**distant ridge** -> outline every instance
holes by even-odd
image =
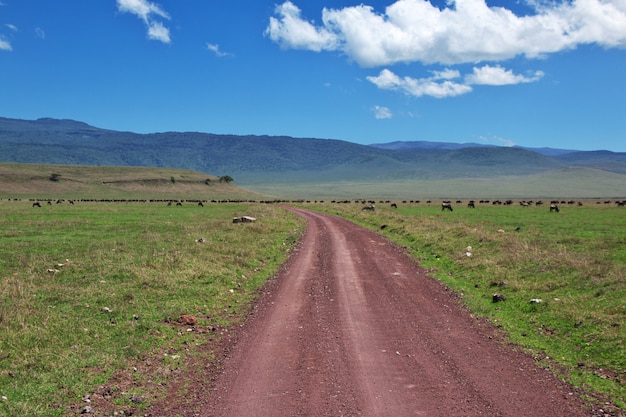
[[[382,183],[392,181],[421,181],[528,176],[563,169],[569,166],[592,168],[601,182],[602,172],[626,175],[626,154],[603,151],[588,152],[545,148],[533,149],[466,143],[461,144],[423,141],[362,145],[339,140],[255,135],[224,135],[194,132],[172,132],[145,134],[115,131],[94,127],[80,121],[46,118],[35,120],[0,118],[0,162],[44,164],[157,167],[187,169],[218,176],[228,175],[234,178],[239,185],[248,186],[272,184],[305,184],[359,182]]]
[[[440,142],[418,141],[393,141],[395,142],[371,144],[370,146],[382,149],[396,150],[411,149],[426,149],[449,150],[455,150],[472,147],[483,147],[492,146],[494,145],[489,145],[474,143],[458,143]]]
[[[464,143],[435,142],[423,141],[393,141],[395,142],[371,144],[370,146],[376,147],[382,149],[396,150],[417,149],[459,150],[458,149],[478,147],[497,147],[496,145],[482,144],[470,142]],[[546,156],[557,156],[569,153],[578,152],[582,152],[577,150],[552,148],[547,147],[535,148],[516,146],[512,148],[519,148],[533,151]]]

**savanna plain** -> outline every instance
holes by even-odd
[[[602,408],[607,415],[626,415],[626,209],[611,201],[581,200],[581,204],[559,204],[560,212],[549,212],[549,204],[522,207],[517,201],[510,205],[476,202],[476,208],[467,208],[467,200],[453,205],[454,211],[442,211],[438,200],[431,203],[411,201],[376,202],[376,211],[363,211],[363,202],[313,202],[209,201],[168,205],[165,201],[101,201],[74,199],[33,207],[31,199],[1,199],[0,205],[0,416],[63,416],[80,414],[87,406],[96,415],[142,415],[153,403],[164,398],[171,380],[188,372],[191,361],[217,362],[230,329],[242,325],[256,297],[294,250],[306,224],[281,206],[289,204],[339,215],[382,234],[407,250],[433,276],[455,291],[473,316],[487,319],[501,330],[506,340],[533,355],[537,362],[573,386],[572,393],[588,400],[590,410]],[[237,216],[254,216],[254,223],[232,223]],[[494,303],[495,292],[503,297]]]

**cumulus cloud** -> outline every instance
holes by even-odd
[[[377,105],[373,107],[374,114],[376,119],[389,119],[393,117],[393,115],[390,109],[386,107]]]
[[[536,71],[530,76],[526,76],[519,74],[514,74],[512,70],[507,70],[499,66],[492,66],[486,65],[480,68],[474,67],[472,73],[465,76],[465,82],[468,84],[491,85],[499,86],[504,85],[510,85],[514,84],[535,82],[542,78],[544,74],[542,71]]]
[[[323,50],[333,50],[337,48],[337,35],[327,28],[323,27],[315,27],[313,23],[303,20],[300,16],[302,11],[291,2],[287,1],[281,5],[277,5],[275,12],[279,17],[270,17],[270,21],[268,26],[265,31],[265,35],[285,48],[302,49],[307,49],[319,52]]]
[[[379,88],[389,90],[400,91],[415,97],[430,96],[438,98],[452,97],[468,93],[473,90],[471,86],[451,80],[459,76],[458,72],[451,71],[447,71],[442,74],[435,72],[433,76],[423,78],[401,77],[387,69],[383,69],[378,76],[368,76],[367,80],[371,82]]]
[[[171,41],[169,29],[164,25],[160,19],[170,20],[170,16],[162,9],[157,5],[146,0],[117,0],[118,11],[125,13],[130,13],[135,15],[143,21],[147,29],[147,35],[149,39],[156,40],[169,44]]]
[[[535,10],[533,14],[518,16],[505,7],[489,7],[485,0],[449,0],[447,6],[440,9],[426,0],[398,0],[385,9],[384,13],[377,13],[371,6],[361,5],[335,9],[323,8],[321,25],[301,18],[301,10],[289,0],[278,6],[265,32],[268,37],[283,47],[316,51],[340,51],[363,67],[372,67],[415,62],[450,65],[486,61],[502,61],[518,56],[534,58],[592,43],[609,48],[626,48],[626,0],[529,0],[527,4]]]
[[[453,97],[468,93],[473,90],[472,85],[486,85],[499,86],[533,82],[538,80],[544,75],[540,70],[529,76],[517,74],[500,66],[485,65],[481,67],[474,67],[472,73],[462,76],[458,70],[448,69],[441,71],[432,71],[432,76],[423,78],[401,77],[388,69],[383,69],[378,76],[368,76],[366,79],[381,89],[399,91],[415,97],[429,96],[439,98]]]

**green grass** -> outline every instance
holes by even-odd
[[[203,352],[192,348],[219,339],[221,331],[242,321],[260,286],[279,269],[304,227],[300,220],[274,205],[249,203],[167,206],[162,203],[68,203],[33,208],[28,201],[4,201],[0,201],[0,382],[0,416],[67,416],[70,404],[80,404],[83,396],[111,382],[119,372],[131,373],[133,384],[114,400],[121,411],[138,405],[129,403],[132,395],[152,398],[163,395],[162,386],[172,374],[186,369],[189,357]],[[524,347],[542,364],[593,397],[612,402],[625,409],[626,333],[626,209],[587,201],[583,207],[561,205],[561,213],[549,213],[547,207],[496,206],[478,203],[475,210],[457,204],[453,213],[442,212],[438,204],[401,204],[397,210],[380,203],[374,213],[361,211],[358,204],[304,204],[312,208],[341,215],[380,232],[407,248],[420,264],[432,270],[432,274],[459,293],[474,315],[487,317],[507,334],[510,340]],[[190,332],[174,323],[182,313],[198,316],[200,331]],[[232,216],[257,216],[256,224],[232,224]],[[505,294],[507,301],[492,303],[493,293]],[[543,303],[529,304],[532,298],[542,298]],[[466,246],[472,246],[471,257],[466,256]]]
[[[215,199],[245,200],[258,199],[261,195],[230,183],[220,182],[218,177],[195,171],[169,168],[60,165],[0,163],[0,198],[74,199],[140,199],[194,199],[198,200]]]
[[[164,378],[175,369],[184,366],[184,357],[189,347],[219,337],[219,331],[187,332],[175,323],[181,314],[192,314],[199,318],[199,329],[221,328],[241,322],[258,289],[286,259],[303,226],[301,221],[275,206],[259,204],[210,204],[204,207],[190,204],[170,207],[160,203],[85,203],[52,205],[34,209],[29,202],[0,201],[0,377],[0,395],[7,399],[0,401],[0,416],[59,416],[68,414],[67,404],[80,403],[82,397],[108,381],[114,374],[148,358],[170,353],[154,365],[150,378]],[[159,395],[144,391],[146,385],[159,386],[158,381],[145,382],[148,377],[139,372],[133,377],[137,380],[134,395]],[[257,222],[250,224],[232,224],[232,216],[257,216]],[[116,400],[124,407],[131,393]]]
[[[260,193],[288,198],[324,199],[328,200],[350,198],[354,199],[361,198],[369,199],[373,196],[386,199],[419,199],[423,201],[429,198],[465,199],[496,198],[518,198],[522,199],[535,198],[621,198],[626,195],[626,183],[623,175],[588,168],[571,167],[525,176],[504,176],[494,175],[483,178],[467,177],[463,178],[428,180],[400,180],[381,178],[365,182],[356,177],[342,181],[298,178],[294,176],[282,182],[278,181],[243,184]]]
[[[346,217],[382,233],[408,249],[422,266],[433,269],[433,275],[462,295],[464,301],[477,316],[487,317],[508,334],[509,340],[526,348],[545,366],[590,394],[610,399],[624,409],[626,401],[626,209],[588,201],[583,207],[562,205],[560,213],[549,213],[548,207],[494,206],[490,204],[478,204],[474,210],[457,204],[454,212],[442,212],[438,204],[400,204],[399,209],[391,209],[388,204],[378,204],[375,213],[361,211],[359,205],[352,204],[316,205],[320,209]],[[495,292],[505,295],[507,301],[494,303],[491,298]],[[542,299],[541,303],[531,304],[530,299]],[[472,246],[471,257],[467,256],[467,246]]]

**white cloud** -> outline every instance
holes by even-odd
[[[375,12],[372,7],[363,5],[334,9],[323,8],[321,25],[316,25],[310,21],[302,19],[300,9],[289,1],[278,6],[265,32],[271,39],[286,48],[337,51],[342,52],[362,66],[371,67],[414,62],[427,64],[440,63],[447,65],[485,61],[502,61],[521,55],[532,58],[576,47],[582,44],[594,43],[608,48],[617,47],[626,48],[626,0],[529,0],[528,4],[536,10],[534,14],[519,17],[507,8],[488,6],[485,0],[449,0],[447,7],[440,9],[426,0],[398,0],[385,9],[384,14]]]
[[[474,67],[472,73],[465,76],[465,83],[468,84],[491,85],[497,86],[518,84],[521,83],[528,83],[538,81],[545,74],[541,71],[537,71],[529,77],[522,75],[514,74],[512,70],[507,70],[499,66],[492,66],[486,65],[480,68]]]
[[[6,37],[1,34],[0,35],[0,51],[12,51],[12,46],[10,42]],[[16,26],[12,24],[5,24],[6,27],[13,32],[17,32],[18,30]],[[0,0],[0,6],[4,6],[4,5]]]
[[[393,115],[390,109],[386,107],[376,105],[373,109],[375,116],[376,119],[389,119],[393,117]]]
[[[45,31],[42,29],[38,27],[34,29],[37,36],[38,37],[41,39],[45,39],[46,37]]]
[[[434,77],[419,78],[419,79],[408,77],[400,77],[388,69],[383,69],[378,76],[368,76],[367,80],[371,82],[381,89],[400,91],[415,97],[430,96],[437,98],[453,97],[471,92],[472,88],[471,86],[453,81],[449,78],[443,78],[440,73],[435,73]],[[446,71],[445,75],[450,76],[452,74]]]
[[[216,44],[207,43],[206,45],[208,50],[214,53],[216,56],[221,57],[232,56],[233,54],[221,51],[220,46]]]
[[[153,40],[157,40],[167,44],[169,44],[171,41],[169,33],[169,29],[164,26],[161,22],[152,21],[148,25],[148,38]]]
[[[516,146],[515,142],[509,139],[494,135],[494,136],[489,137],[483,136],[479,136],[478,138],[481,142],[485,144],[489,144],[498,146],[511,147]]]
[[[170,16],[162,9],[157,5],[146,0],[117,0],[118,11],[125,13],[130,13],[139,17],[144,23],[146,25],[148,39],[157,40],[167,44],[171,42],[169,29],[163,25],[159,18],[169,20]]]
[[[472,85],[489,85],[500,86],[534,82],[539,80],[544,74],[540,71],[536,71],[531,77],[517,74],[500,66],[492,66],[486,65],[480,68],[474,67],[473,72],[462,77],[459,71],[451,69],[446,69],[442,71],[432,71],[433,76],[421,78],[400,77],[388,69],[383,69],[378,76],[369,76],[365,78],[381,89],[399,91],[415,97],[430,96],[437,98],[455,97],[473,91]]]
[[[12,47],[9,41],[7,41],[4,37],[0,35],[0,50],[8,51],[12,51]]]
[[[265,35],[285,48],[302,49],[307,49],[319,52],[323,50],[333,50],[337,48],[337,40],[336,35],[326,28],[317,28],[311,23],[300,18],[301,10],[291,2],[288,1],[276,7],[275,12],[280,18],[270,17],[269,24],[265,31]]]

